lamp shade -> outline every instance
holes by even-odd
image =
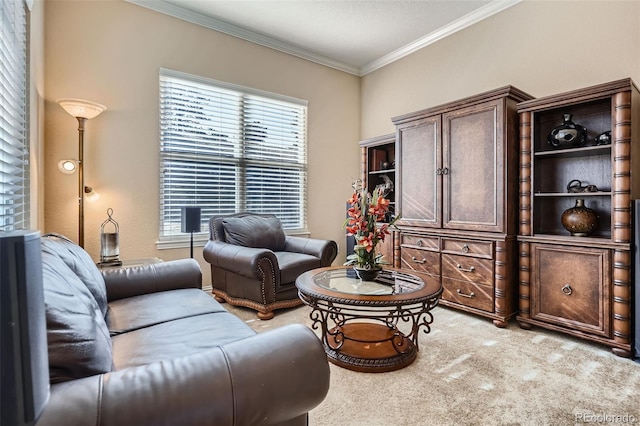
[[[104,105],[97,103],[80,99],[70,98],[60,99],[57,102],[65,111],[74,117],[79,118],[92,119],[107,109]]]
[[[78,162],[75,160],[62,160],[58,162],[58,168],[62,173],[67,174],[71,174],[75,173],[78,167]]]

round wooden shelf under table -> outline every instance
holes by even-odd
[[[365,372],[386,372],[404,368],[415,360],[419,349],[418,336],[421,330],[424,334],[429,333],[433,317],[430,311],[438,304],[442,289],[438,279],[415,271],[409,273],[393,268],[385,268],[374,281],[362,281],[351,267],[323,267],[299,275],[296,284],[301,300],[313,309],[310,315],[313,329],[321,328],[322,342],[329,360],[335,364],[351,370]],[[407,332],[401,332],[398,324],[406,324]]]

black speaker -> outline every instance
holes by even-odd
[[[42,259],[40,237],[37,231],[14,231],[0,234],[0,370],[1,374],[0,389],[0,425],[33,425],[42,412],[49,396],[49,374],[45,311],[42,278]]]
[[[182,227],[181,232],[186,233],[197,232],[201,232],[201,207],[182,207],[181,212],[181,223]]]

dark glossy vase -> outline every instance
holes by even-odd
[[[605,131],[596,137],[595,141],[597,146],[598,145],[606,145],[611,144],[611,131]]]
[[[570,232],[572,236],[586,236],[593,232],[598,227],[598,217],[595,211],[585,206],[583,199],[577,199],[575,206],[564,211],[561,218],[561,222],[564,228]]]
[[[564,122],[558,127],[554,128],[548,136],[548,143],[555,148],[568,148],[582,146],[586,142],[587,129],[584,127],[571,121],[571,114],[564,114]]]
[[[371,281],[375,280],[375,279],[382,270],[382,268],[380,267],[366,268],[354,267],[354,269],[359,278],[364,281]]]

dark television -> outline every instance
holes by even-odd
[[[0,371],[1,375],[0,390],[0,425],[14,425],[19,426],[35,424],[49,397],[49,381],[46,325],[42,279],[42,264],[40,234],[36,231],[0,232]]]

